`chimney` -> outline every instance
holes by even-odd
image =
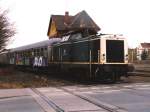
[[[65,25],[69,25],[70,24],[70,20],[69,13],[67,10],[65,13],[64,19],[64,23]]]

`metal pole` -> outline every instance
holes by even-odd
[[[98,65],[100,62],[100,50],[98,50]]]
[[[91,49],[90,52],[90,77],[92,77],[91,68]]]

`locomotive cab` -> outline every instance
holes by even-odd
[[[100,41],[100,54],[99,58],[100,58],[99,66],[96,72],[97,74],[96,73],[97,77],[99,75],[103,77],[109,78],[113,80],[111,81],[115,81],[119,79],[120,79],[121,76],[127,76],[128,68],[129,68],[128,59],[128,48],[126,39],[122,36],[118,35],[102,35]]]
[[[101,48],[100,57],[101,62],[100,60],[100,62],[104,64],[124,64],[128,63],[128,48],[127,44],[126,39],[120,36],[112,35],[108,36],[105,36],[101,37],[101,43],[100,50]]]

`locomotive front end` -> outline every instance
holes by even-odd
[[[115,81],[118,79],[120,79],[121,76],[127,76],[127,72],[129,71],[128,56],[128,47],[126,39],[122,36],[118,35],[103,35],[105,36],[101,36],[100,43],[100,71],[99,73],[104,75],[108,78],[110,78]]]
[[[101,38],[101,44],[100,49],[101,47],[100,58],[100,62],[104,64],[127,64],[128,62],[128,48],[126,39],[121,36],[112,35],[110,36],[105,36]]]

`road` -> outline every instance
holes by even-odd
[[[150,112],[150,83],[122,83],[120,84],[112,84],[106,85],[102,84],[90,85],[82,85],[66,86],[56,87],[36,88],[14,89],[1,89],[0,92],[0,112]]]

